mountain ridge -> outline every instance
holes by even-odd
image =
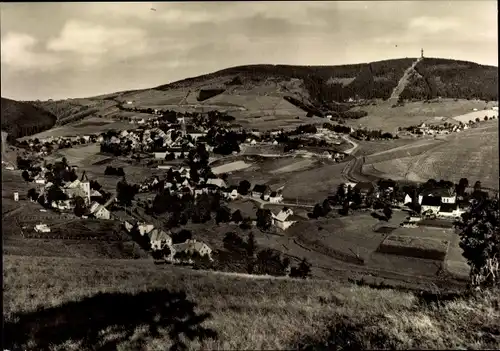
[[[24,102],[57,117],[58,124],[74,121],[91,116],[105,116],[112,117],[119,114],[118,107],[128,101],[135,102],[129,107],[170,109],[177,110],[216,109],[230,113],[243,122],[264,116],[277,119],[288,119],[316,115],[321,117],[330,114],[349,119],[363,117],[362,113],[344,114],[352,108],[378,100],[388,101],[397,87],[399,102],[407,101],[430,100],[438,97],[460,99],[498,100],[498,67],[479,64],[467,61],[436,58],[399,58],[363,63],[331,66],[254,64],[236,66],[146,89],[123,91],[81,99]],[[18,117],[8,116],[6,123],[2,122],[2,129]],[[406,81],[398,87],[403,77]],[[413,64],[413,69],[405,75]]]

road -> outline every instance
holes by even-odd
[[[352,140],[347,137],[346,135],[342,135],[342,140],[343,138],[346,142],[351,143],[352,146],[353,144],[353,147],[347,150],[343,151],[346,154],[352,154],[356,151],[359,146],[359,144],[358,144]]]

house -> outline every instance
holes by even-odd
[[[164,231],[160,229],[153,229],[152,231],[148,233],[149,239],[150,237],[151,248],[154,250],[161,250],[166,246],[172,247],[172,239],[170,235],[169,235]]]
[[[90,196],[91,200],[95,200],[99,198],[102,198],[102,194],[99,191],[95,190],[91,190],[91,192]]]
[[[446,217],[457,218],[461,216],[465,211],[464,211],[455,203],[452,204],[448,203],[442,203],[440,207],[438,215],[442,217]]]
[[[298,218],[296,217],[292,217],[294,212],[290,209],[285,207],[276,215],[272,212],[272,225],[282,230],[286,230],[287,229],[296,222]]]
[[[51,232],[51,229],[45,224],[40,223],[40,224],[35,225],[34,230],[37,232],[45,233],[47,232]]]
[[[252,197],[256,198],[260,198],[265,194],[268,189],[269,188],[265,185],[262,185],[256,184],[253,189],[252,192]]]
[[[84,173],[81,180],[76,180],[70,183],[66,184],[62,190],[70,199],[74,198],[79,196],[83,198],[86,204],[90,204],[90,196],[91,192],[90,187],[90,183],[87,178],[86,181],[82,181],[85,176]]]
[[[206,183],[208,185],[214,185],[220,188],[226,188],[227,186],[223,179],[217,178],[210,178],[212,179],[208,179]]]
[[[452,189],[444,188],[436,188],[432,189],[429,189],[425,190],[420,193],[418,198],[419,204],[422,204],[423,197],[430,196],[440,197],[443,204],[444,203],[455,203],[456,201],[456,196],[453,190]]]
[[[422,198],[421,207],[421,213],[429,213],[438,214],[441,206],[441,197],[437,196],[426,196]]]
[[[281,193],[282,192],[278,192],[274,191],[270,194],[268,202],[269,201],[271,203],[279,203],[283,202],[283,197]]]
[[[226,198],[230,200],[234,200],[238,198],[239,195],[236,186],[231,186],[226,189],[225,190],[223,193]]]
[[[344,183],[344,188],[346,189],[350,187],[351,187],[352,190],[357,184],[358,183],[348,182],[346,183]]]
[[[203,257],[207,256],[211,261],[212,259],[211,255],[212,251],[210,247],[204,243],[193,239],[187,239],[184,243],[174,244],[172,246],[172,251],[175,253],[183,252],[191,254],[196,253]]]
[[[44,175],[42,175],[41,173],[37,175],[34,179],[35,183],[38,184],[44,184],[46,183],[46,179],[45,179]]]
[[[405,205],[410,204],[414,201],[413,200],[412,197],[408,194],[406,194],[404,198],[403,204]]]
[[[361,192],[360,193],[362,198],[366,198],[369,195],[375,192],[375,185],[369,182],[359,182],[361,183],[357,183],[354,187],[353,190]]]
[[[89,211],[95,218],[108,220],[111,218],[111,214],[109,210],[107,209],[102,205],[96,202],[93,202],[91,206]]]
[[[152,231],[154,229],[154,225],[151,224],[141,223],[138,225],[138,229],[141,236],[143,236],[148,233]]]
[[[57,201],[53,201],[51,205],[53,207],[51,208],[56,208],[60,210],[69,210],[73,208],[73,206],[72,201],[68,199],[68,200]]]

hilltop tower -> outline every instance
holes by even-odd
[[[421,52],[421,57],[423,60],[424,56],[424,51],[422,47]]]

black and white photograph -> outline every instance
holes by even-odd
[[[500,249],[498,83],[498,3],[492,0],[336,1],[4,2],[0,3],[3,338],[3,351],[328,350],[401,350],[500,349]]]

